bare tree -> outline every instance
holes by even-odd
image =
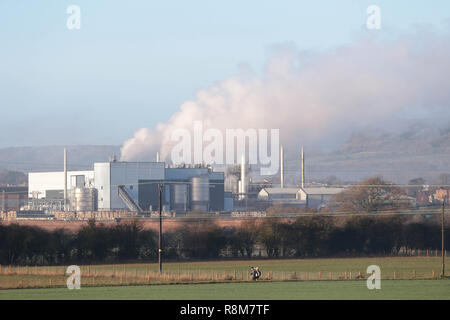
[[[330,203],[330,209],[334,211],[355,212],[375,212],[381,210],[385,210],[403,208],[409,207],[408,203],[400,201],[401,198],[406,196],[406,192],[400,188],[391,183],[387,183],[379,177],[373,177],[362,181],[359,185],[351,187],[333,197],[332,201]]]

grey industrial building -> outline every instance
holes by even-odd
[[[258,200],[266,202],[271,205],[278,204],[311,208],[315,209],[319,209],[322,207],[327,205],[333,196],[343,191],[344,188],[311,187],[310,187],[303,188],[263,188],[258,194]]]
[[[65,177],[63,172],[31,172],[28,177],[30,198],[35,199],[37,203],[49,201],[64,201],[64,194],[66,193],[66,210],[79,211],[101,211],[126,210],[142,212],[157,211],[159,206],[158,184],[162,184],[162,198],[163,210],[179,212],[198,211],[202,212],[231,210],[229,200],[225,208],[224,187],[224,172],[214,172],[211,167],[197,166],[170,167],[163,162],[124,162],[112,160],[111,161],[94,163],[93,170],[81,171],[67,171]],[[64,187],[66,182],[66,191]]]

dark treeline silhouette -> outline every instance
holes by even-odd
[[[366,217],[336,218],[316,216],[318,217],[301,217],[290,221],[274,218],[247,221],[237,228],[221,228],[209,220],[187,225],[173,232],[165,233],[163,237],[163,254],[165,259],[182,260],[216,259],[225,257],[242,258],[250,258],[255,256],[255,247],[261,248],[269,258],[383,255],[397,255],[400,249],[441,249],[441,227],[438,223],[424,219],[418,220],[402,217]],[[75,234],[62,229],[50,232],[39,228],[14,224],[8,225],[0,225],[0,265],[45,265],[99,263],[112,263],[138,261],[157,261],[157,233],[151,230],[144,230],[138,221],[117,224],[113,227],[108,227],[100,223],[90,221]],[[447,225],[446,230],[446,248],[450,244],[449,237],[450,231]]]

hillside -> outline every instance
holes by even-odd
[[[450,126],[443,129],[416,125],[403,132],[390,134],[370,135],[360,133],[352,135],[347,142],[339,147],[333,152],[326,154],[312,154],[307,165],[311,176],[321,178],[332,175],[344,180],[360,180],[369,176],[380,175],[387,179],[401,183],[407,183],[410,179],[422,177],[430,184],[438,183],[440,173],[450,173]]]
[[[359,181],[367,177],[379,175],[386,179],[401,183],[406,183],[412,179],[422,177],[430,184],[439,183],[439,175],[443,173],[450,173],[450,126],[439,129],[431,126],[417,125],[401,132],[388,134],[375,134],[359,133],[351,136],[348,141],[329,153],[313,153],[306,150],[306,170],[307,182],[332,176],[336,177],[344,181]],[[63,146],[46,146],[44,147],[21,147],[0,149],[0,170],[8,170],[24,172],[35,171],[50,171],[63,169]],[[68,169],[73,170],[91,169],[93,162],[107,161],[111,155],[120,156],[120,146],[106,146],[81,145],[68,147]],[[300,168],[299,159],[286,159],[286,172],[290,174],[286,176],[286,182],[290,184],[298,184],[300,177]]]

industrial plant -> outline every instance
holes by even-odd
[[[118,161],[113,157],[107,162],[97,162],[93,164],[93,169],[84,171],[67,171],[67,159],[65,150],[64,172],[30,172],[28,176],[29,210],[41,210],[49,212],[62,211],[87,212],[98,211],[114,211],[127,210],[131,212],[144,213],[159,210],[159,185],[162,189],[161,198],[163,212],[183,213],[190,212],[217,212],[234,209],[224,204],[230,205],[230,201],[224,201],[224,172],[214,172],[210,166],[196,165],[169,166],[162,162],[124,162]]]
[[[240,164],[229,168],[224,172],[215,171],[212,166],[203,164],[193,165],[171,165],[159,160],[158,153],[154,162],[129,162],[119,161],[113,156],[106,162],[94,162],[91,170],[68,170],[67,152],[64,148],[64,171],[50,172],[29,172],[28,177],[28,188],[24,187],[20,196],[8,195],[3,194],[2,202],[4,218],[36,217],[69,220],[104,219],[109,220],[134,217],[150,217],[159,213],[161,206],[161,212],[166,216],[172,217],[193,214],[214,214],[240,216],[250,213],[258,216],[269,207],[274,205],[291,206],[319,210],[327,205],[333,196],[344,189],[312,186],[305,187],[305,155],[302,147],[301,152],[301,182],[297,185],[285,185],[284,151],[281,145],[280,154],[279,185],[278,177],[272,176],[265,179],[252,179],[245,155],[241,155]],[[19,199],[14,208],[5,206],[7,197]]]

